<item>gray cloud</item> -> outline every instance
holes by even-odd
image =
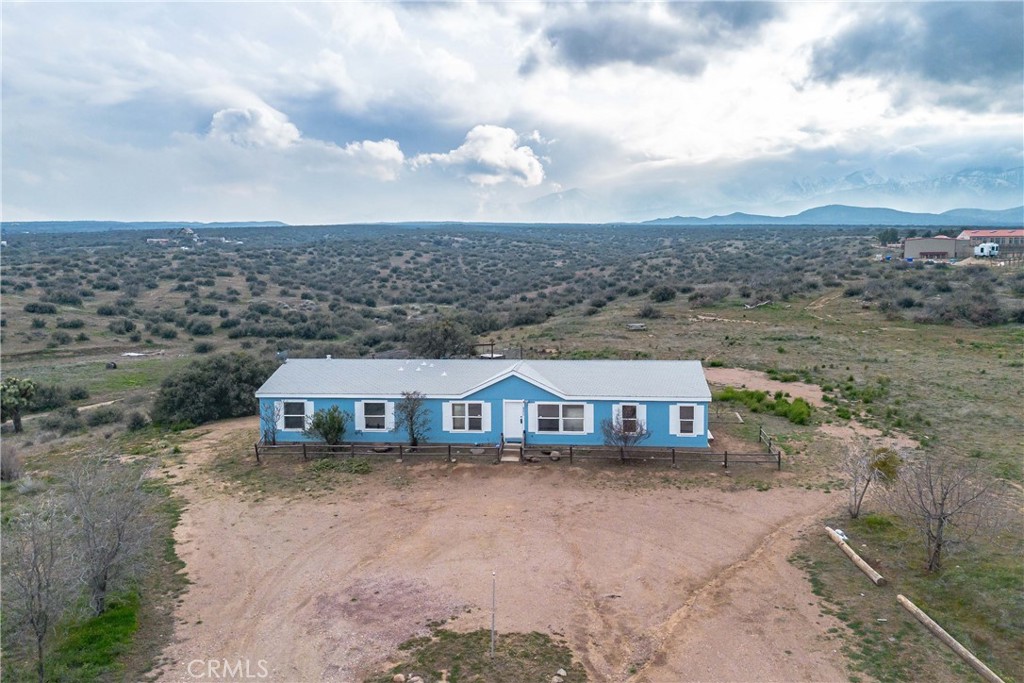
[[[756,33],[764,24],[777,16],[777,8],[773,3],[751,2],[712,2],[708,3],[669,3],[661,5],[590,4],[570,7],[542,30],[543,44],[528,52],[520,66],[520,74],[529,74],[539,68],[545,56],[551,61],[574,70],[582,71],[616,63],[622,63],[666,69],[687,76],[699,75],[716,49],[732,46]],[[654,16],[656,9],[665,8],[670,19]]]
[[[1024,56],[1024,4],[1017,2],[937,2],[883,7],[881,12],[864,15],[860,20],[830,41],[816,46],[812,56],[811,77],[831,84],[847,76],[880,76],[888,82],[899,102],[915,101],[923,97],[948,106],[973,110],[994,109],[1019,109],[1021,105]]]

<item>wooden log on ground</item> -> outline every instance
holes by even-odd
[[[899,603],[930,631],[959,656],[984,678],[991,683],[1004,683],[1004,681],[925,613],[904,596],[901,594],[896,596]]]
[[[885,579],[856,553],[834,530],[826,526],[825,528],[829,536],[843,551],[864,574],[877,586],[883,586],[887,583]]]

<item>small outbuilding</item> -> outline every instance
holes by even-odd
[[[967,239],[953,238],[942,235],[932,237],[908,237],[904,242],[904,258],[911,259],[927,259],[944,260],[969,257],[972,253],[971,241]]]

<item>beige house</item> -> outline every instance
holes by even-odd
[[[1000,252],[1024,250],[1024,229],[969,229],[961,232],[957,239],[969,241],[972,247],[985,243],[994,243],[1000,245]]]
[[[942,235],[933,237],[914,237],[906,238],[904,242],[904,258],[946,260],[954,258],[966,258],[972,254],[972,245],[970,239],[953,238]]]

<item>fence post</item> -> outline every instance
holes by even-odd
[[[573,464],[573,447],[570,443],[569,450],[570,464]]]
[[[724,468],[728,470],[728,452],[727,449],[724,453]]]
[[[451,454],[451,444],[448,444],[447,449],[447,459],[449,463],[450,463],[452,459]]]
[[[404,448],[403,444],[399,444],[399,459],[404,459]]]
[[[307,456],[306,443],[302,441],[302,445],[303,461],[307,460]]]
[[[621,445],[620,448],[620,461],[623,462],[625,461],[625,454],[624,449]]]
[[[261,462],[260,457],[259,449],[259,445],[257,442],[254,446],[255,454],[258,465]]]
[[[674,447],[672,447],[671,450],[672,460],[672,464],[675,465],[676,463],[676,452]]]
[[[777,455],[778,461],[778,465],[777,470],[781,472],[781,465],[782,461],[781,459],[782,453],[781,449],[779,449]]]

